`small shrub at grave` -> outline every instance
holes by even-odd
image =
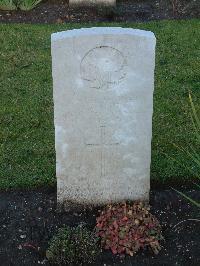
[[[96,258],[100,251],[100,248],[98,244],[99,240],[95,233],[90,231],[86,228],[82,226],[79,226],[75,228],[71,228],[67,226],[59,229],[57,234],[53,237],[49,244],[49,248],[46,252],[46,256],[49,261],[54,264],[59,265],[76,265],[89,264],[95,261]]]
[[[97,236],[101,238],[101,244],[104,249],[111,249],[113,254],[127,254],[133,256],[139,249],[148,247],[156,254],[160,251],[161,247],[160,244],[160,240],[162,240],[161,227],[157,219],[149,212],[150,208],[142,203],[135,203],[131,204],[123,203],[119,203],[121,204],[110,205],[105,208],[101,213],[97,220],[96,228]]]
[[[37,6],[42,0],[0,0],[0,10],[6,10],[10,11],[11,10],[15,10],[19,9],[24,11],[28,11],[31,10]]]
[[[12,0],[0,0],[0,10],[16,10],[17,8],[17,7],[14,1]]]

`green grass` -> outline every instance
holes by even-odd
[[[50,42],[50,36],[53,32],[75,28],[91,26],[91,24],[35,25],[26,25],[0,24],[0,31],[0,185],[0,189],[17,188],[27,188],[35,186],[54,185],[56,181],[55,174],[55,160],[53,114]],[[190,107],[188,100],[188,90],[191,91],[194,103],[197,107],[197,111],[200,111],[200,101],[199,74],[200,64],[198,60],[200,37],[198,33],[200,26],[200,20],[188,20],[186,21],[166,21],[146,23],[112,24],[98,24],[99,26],[112,25],[150,30],[154,32],[157,38],[156,63],[156,71],[154,102],[152,157],[152,165],[151,176],[152,180],[166,183],[171,180],[184,180],[192,177],[188,170],[183,166],[187,164],[195,169],[191,161],[189,161],[186,155],[175,149],[172,143],[182,146],[190,146],[195,144],[195,137],[189,115]],[[180,160],[182,165],[176,163],[164,154]]]

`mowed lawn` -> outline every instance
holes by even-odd
[[[179,182],[193,177],[186,167],[193,167],[195,176],[195,166],[191,160],[173,146],[173,143],[186,147],[195,146],[195,138],[190,117],[190,106],[188,102],[188,91],[191,91],[196,108],[200,111],[200,79],[199,75],[200,69],[199,53],[200,37],[200,20],[186,20],[184,21],[166,21],[145,23],[111,24],[76,24],[46,25],[0,24],[0,31],[0,189],[19,188],[27,188],[46,185],[55,185],[56,180],[55,169],[55,161],[52,90],[51,65],[50,42],[50,36],[53,32],[75,28],[97,26],[117,26],[139,28],[153,31],[157,38],[154,107],[151,176],[152,182],[162,182],[166,183],[173,180]],[[180,160],[179,164],[168,157]]]

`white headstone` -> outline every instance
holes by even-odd
[[[52,63],[53,69],[55,140],[56,146],[56,163],[58,203],[67,205],[72,203],[77,204],[95,205],[124,200],[148,200],[150,185],[150,174],[152,123],[154,76],[155,52],[155,37],[152,32],[132,29],[114,28],[89,28],[56,33],[52,34]]]
[[[116,4],[116,0],[69,0],[69,6],[99,6],[97,5],[102,6],[115,6]]]

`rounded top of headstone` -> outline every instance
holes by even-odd
[[[66,38],[70,38],[82,36],[101,35],[131,35],[141,37],[150,38],[155,40],[155,36],[153,32],[149,31],[142,30],[129,28],[115,27],[93,27],[91,28],[85,28],[69,30],[55,33],[54,32],[51,36],[51,40],[54,41],[61,40]]]

